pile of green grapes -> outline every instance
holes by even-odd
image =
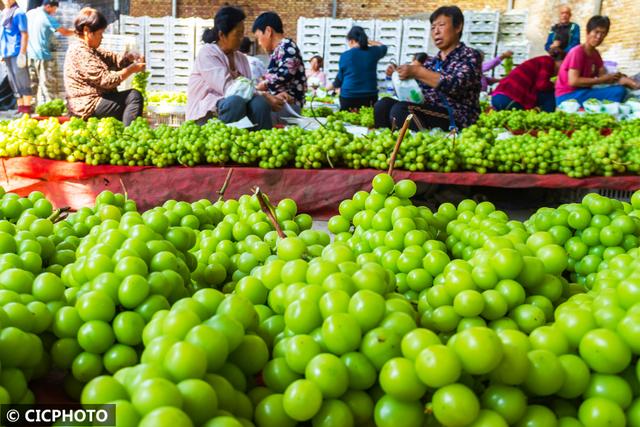
[[[66,105],[62,99],[55,99],[51,101],[41,104],[36,107],[36,112],[39,116],[44,117],[58,117],[63,116],[66,110]]]
[[[81,161],[91,164],[171,166],[176,165],[194,166],[201,164],[223,165],[236,164],[266,168],[294,167],[312,169],[331,167],[386,169],[399,131],[379,130],[359,137],[349,133],[343,118],[363,126],[371,126],[373,118],[370,109],[362,108],[359,113],[341,112],[330,115],[326,124],[313,131],[296,128],[266,130],[255,132],[229,127],[214,119],[201,127],[189,121],[177,128],[161,125],[154,129],[141,117],[126,128],[113,118],[82,120],[75,118],[61,125],[55,120],[35,121],[26,116],[17,120],[0,122],[0,157],[35,156],[56,160]],[[460,171],[544,174],[562,173],[574,178],[636,174],[640,171],[640,120],[615,122],[607,115],[576,116],[563,113],[493,112],[481,116],[479,122],[454,135],[440,131],[407,133],[399,151],[396,168],[412,171],[454,172]]]
[[[115,404],[118,426],[165,427],[258,427],[311,425],[317,427],[531,426],[640,427],[640,191],[624,202],[591,193],[581,201],[554,209],[542,208],[525,222],[513,220],[489,202],[443,203],[434,210],[413,204],[417,184],[381,173],[373,179],[371,191],[359,191],[340,203],[325,232],[312,229],[313,220],[290,199],[272,201],[254,194],[226,200],[168,201],[143,213],[124,195],[102,192],[93,205],[66,216],[37,191],[26,197],[0,191],[0,404],[36,404],[35,381],[43,377],[62,378],[68,396],[85,405]],[[233,156],[253,156],[244,142]],[[341,144],[323,149],[345,150]]]

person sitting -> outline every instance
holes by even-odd
[[[566,5],[561,5],[559,11],[559,23],[552,26],[545,44],[545,49],[548,53],[553,48],[561,49],[567,53],[576,46],[580,45],[580,26],[577,24],[570,21],[572,14],[571,8]]]
[[[264,80],[256,87],[260,90],[265,90],[282,99],[288,104],[292,110],[299,114],[305,101],[305,96],[307,88],[304,64],[299,48],[293,40],[285,37],[282,20],[275,12],[265,12],[258,16],[253,25],[252,31],[261,47],[271,55],[267,73],[263,76]],[[291,114],[282,110],[274,115],[275,121],[280,121],[280,119]]]
[[[557,74],[566,53],[558,48],[552,48],[548,55],[539,56],[528,60],[513,69],[510,74],[504,77],[493,92],[491,102],[494,109],[499,111],[512,109],[521,110],[533,109],[537,107],[546,112],[553,112],[555,108],[554,83],[550,80]]]
[[[18,109],[18,114],[28,114],[32,113],[31,106],[32,92],[30,78],[27,68],[28,26],[25,12],[21,9],[15,0],[3,0],[4,9],[2,11],[2,26],[0,40],[1,60],[4,62],[10,87],[17,101]]]
[[[233,123],[247,116],[258,129],[272,129],[271,110],[282,108],[284,101],[266,93],[258,92],[249,101],[237,95],[225,96],[227,90],[237,78],[241,76],[251,79],[251,69],[247,57],[238,51],[244,35],[244,22],[246,15],[242,10],[228,5],[219,9],[214,18],[214,28],[205,30],[202,37],[204,44],[197,56],[188,83],[186,114],[186,120],[194,120],[199,124],[205,124],[209,119],[216,117],[224,123]]]
[[[314,55],[310,60],[310,68],[306,70],[306,74],[307,82],[310,86],[316,86],[320,88],[327,88],[327,80],[326,75],[323,70],[323,58],[319,55]]]
[[[86,119],[90,117],[114,117],[128,125],[136,118],[142,115],[144,104],[142,95],[135,89],[118,92],[117,87],[131,75],[145,70],[144,57],[133,53],[119,54],[99,48],[108,22],[103,14],[92,8],[82,8],[74,22],[75,32],[79,42],[71,44],[67,51],[64,64],[64,84],[67,97],[67,108],[70,115]]]
[[[501,80],[484,74],[492,70],[502,63],[506,58],[510,58],[514,55],[512,51],[506,51],[498,56],[490,60],[486,61],[483,60],[482,67],[481,90],[484,92],[488,91],[490,85],[493,85]],[[482,54],[483,58],[485,56]]]
[[[463,12],[456,6],[439,7],[430,17],[431,27],[431,37],[439,51],[437,55],[431,59],[423,66],[409,64],[398,67],[398,74],[401,79],[415,78],[421,87],[425,100],[423,104],[404,102],[389,98],[382,99],[376,103],[374,109],[375,123],[376,127],[400,127],[410,113],[414,118],[411,124],[411,129],[437,128],[448,129],[458,127],[467,127],[476,121],[480,113],[479,97],[480,93],[481,65],[480,52],[468,47],[460,41],[464,23]]]
[[[341,54],[339,62],[339,71],[331,88],[340,88],[340,110],[347,110],[358,109],[364,106],[370,107],[374,105],[378,99],[377,70],[377,63],[387,54],[387,47],[378,42],[369,41],[364,29],[359,26],[354,26],[347,35],[347,42],[349,49]]]
[[[240,46],[239,51],[245,55],[250,65],[251,71],[251,76],[252,80],[256,82],[260,80],[267,70],[265,65],[262,60],[261,60],[255,56],[250,55],[251,45],[251,41],[248,37],[244,37],[242,41]]]
[[[587,35],[585,43],[574,48],[568,53],[559,70],[555,91],[556,101],[558,105],[566,100],[573,99],[582,104],[589,99],[607,100],[620,102],[626,97],[626,86],[635,90],[638,86],[635,81],[618,73],[607,73],[603,61],[597,48],[602,44],[609,31],[610,21],[608,17],[598,15],[589,19],[587,26]],[[604,84],[610,86],[594,88],[594,86]]]

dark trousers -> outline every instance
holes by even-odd
[[[142,115],[144,106],[144,101],[140,92],[134,89],[124,91],[107,93],[103,94],[97,106],[93,116],[98,118],[113,117],[122,121],[126,127],[134,120]]]
[[[340,110],[343,111],[354,110],[358,109],[362,107],[371,107],[377,102],[378,98],[377,93],[376,95],[364,96],[363,97],[347,98],[341,96],[339,99],[340,101]]]
[[[271,108],[266,100],[265,96],[256,95],[249,102],[238,96],[232,96],[220,99],[217,103],[217,116],[219,120],[225,123],[231,123],[239,121],[246,116],[256,125],[255,129],[259,130],[272,128],[272,123]],[[204,117],[196,121],[197,124],[203,125],[210,119],[216,116],[212,111]]]
[[[410,124],[410,128],[417,131],[424,129],[440,128],[444,130],[449,130],[450,124],[450,119],[447,111],[444,107],[417,104],[408,102],[403,102],[390,98],[384,98],[377,102],[374,107],[375,128],[393,128],[397,129],[401,128],[406,118],[409,114],[413,114],[414,118]]]
[[[507,96],[502,94],[492,95],[491,103],[494,109],[498,111],[505,110],[524,110],[524,107],[519,103]],[[553,91],[547,91],[538,93],[536,106],[540,108],[542,111],[549,112],[555,111],[555,96]]]

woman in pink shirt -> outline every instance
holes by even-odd
[[[317,86],[321,88],[327,88],[327,82],[326,75],[323,70],[323,58],[318,55],[314,55],[310,60],[310,68],[306,70],[307,82],[309,86]]]
[[[226,123],[236,122],[246,116],[255,124],[257,129],[268,129],[272,127],[271,111],[280,109],[284,104],[283,100],[267,93],[257,92],[249,102],[240,96],[225,97],[225,92],[237,77],[243,76],[251,80],[251,68],[245,55],[238,51],[244,35],[244,20],[246,16],[242,10],[234,7],[227,6],[220,9],[215,15],[213,28],[205,31],[202,38],[205,43],[198,54],[188,84],[186,115],[187,120],[194,120],[200,125],[215,117]]]
[[[559,70],[555,89],[556,103],[559,104],[566,100],[574,99],[582,105],[588,99],[607,100],[621,102],[626,95],[626,87],[636,89],[637,85],[634,81],[619,73],[607,73],[602,59],[597,49],[602,43],[607,35],[610,27],[610,21],[607,16],[594,16],[588,21],[586,42],[573,48],[566,57]],[[596,88],[593,86],[606,84],[610,86]]]

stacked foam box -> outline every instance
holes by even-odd
[[[301,51],[302,56],[305,62],[309,62],[310,58],[316,55],[324,56],[326,23],[327,19],[325,18],[299,18],[297,25],[297,44]]]
[[[502,14],[500,20],[497,54],[497,56],[507,51],[513,51],[513,64],[516,66],[527,60],[530,56],[531,46],[526,37],[526,30],[528,15],[526,11],[513,10]],[[501,65],[494,70],[494,77],[502,77],[505,73]]]
[[[413,20],[407,19],[403,21],[402,46],[400,57],[400,63],[408,63],[412,61],[415,54],[422,52],[427,52],[430,36],[430,23],[426,20]]]
[[[388,21],[376,20],[375,37],[374,35],[375,40],[387,46],[387,55],[378,62],[377,72],[379,89],[384,90],[385,76],[385,72],[389,64],[398,64],[400,60],[400,56],[402,43],[402,20]]]
[[[353,25],[353,19],[333,19],[327,21],[325,36],[324,63],[324,67],[328,81],[332,81],[338,73],[340,55],[347,49],[347,45],[346,36]]]
[[[374,39],[376,24],[377,20],[354,20],[353,25],[362,27],[370,40]]]
[[[185,18],[183,19],[172,19],[169,35],[169,45],[170,47],[167,64],[171,64],[171,82],[172,90],[177,91],[187,91],[188,81],[194,61],[196,48],[195,18]]]
[[[484,11],[470,11],[465,13],[465,23],[462,40],[467,45],[484,53],[486,60],[490,59],[494,56],[496,51],[499,26],[499,19],[500,15],[498,11],[493,11],[488,10]]]
[[[144,53],[147,65],[146,69],[149,73],[148,84],[148,90],[171,90],[171,71],[170,52],[172,48],[170,44],[170,31],[172,18],[167,16],[159,18],[146,17]]]

